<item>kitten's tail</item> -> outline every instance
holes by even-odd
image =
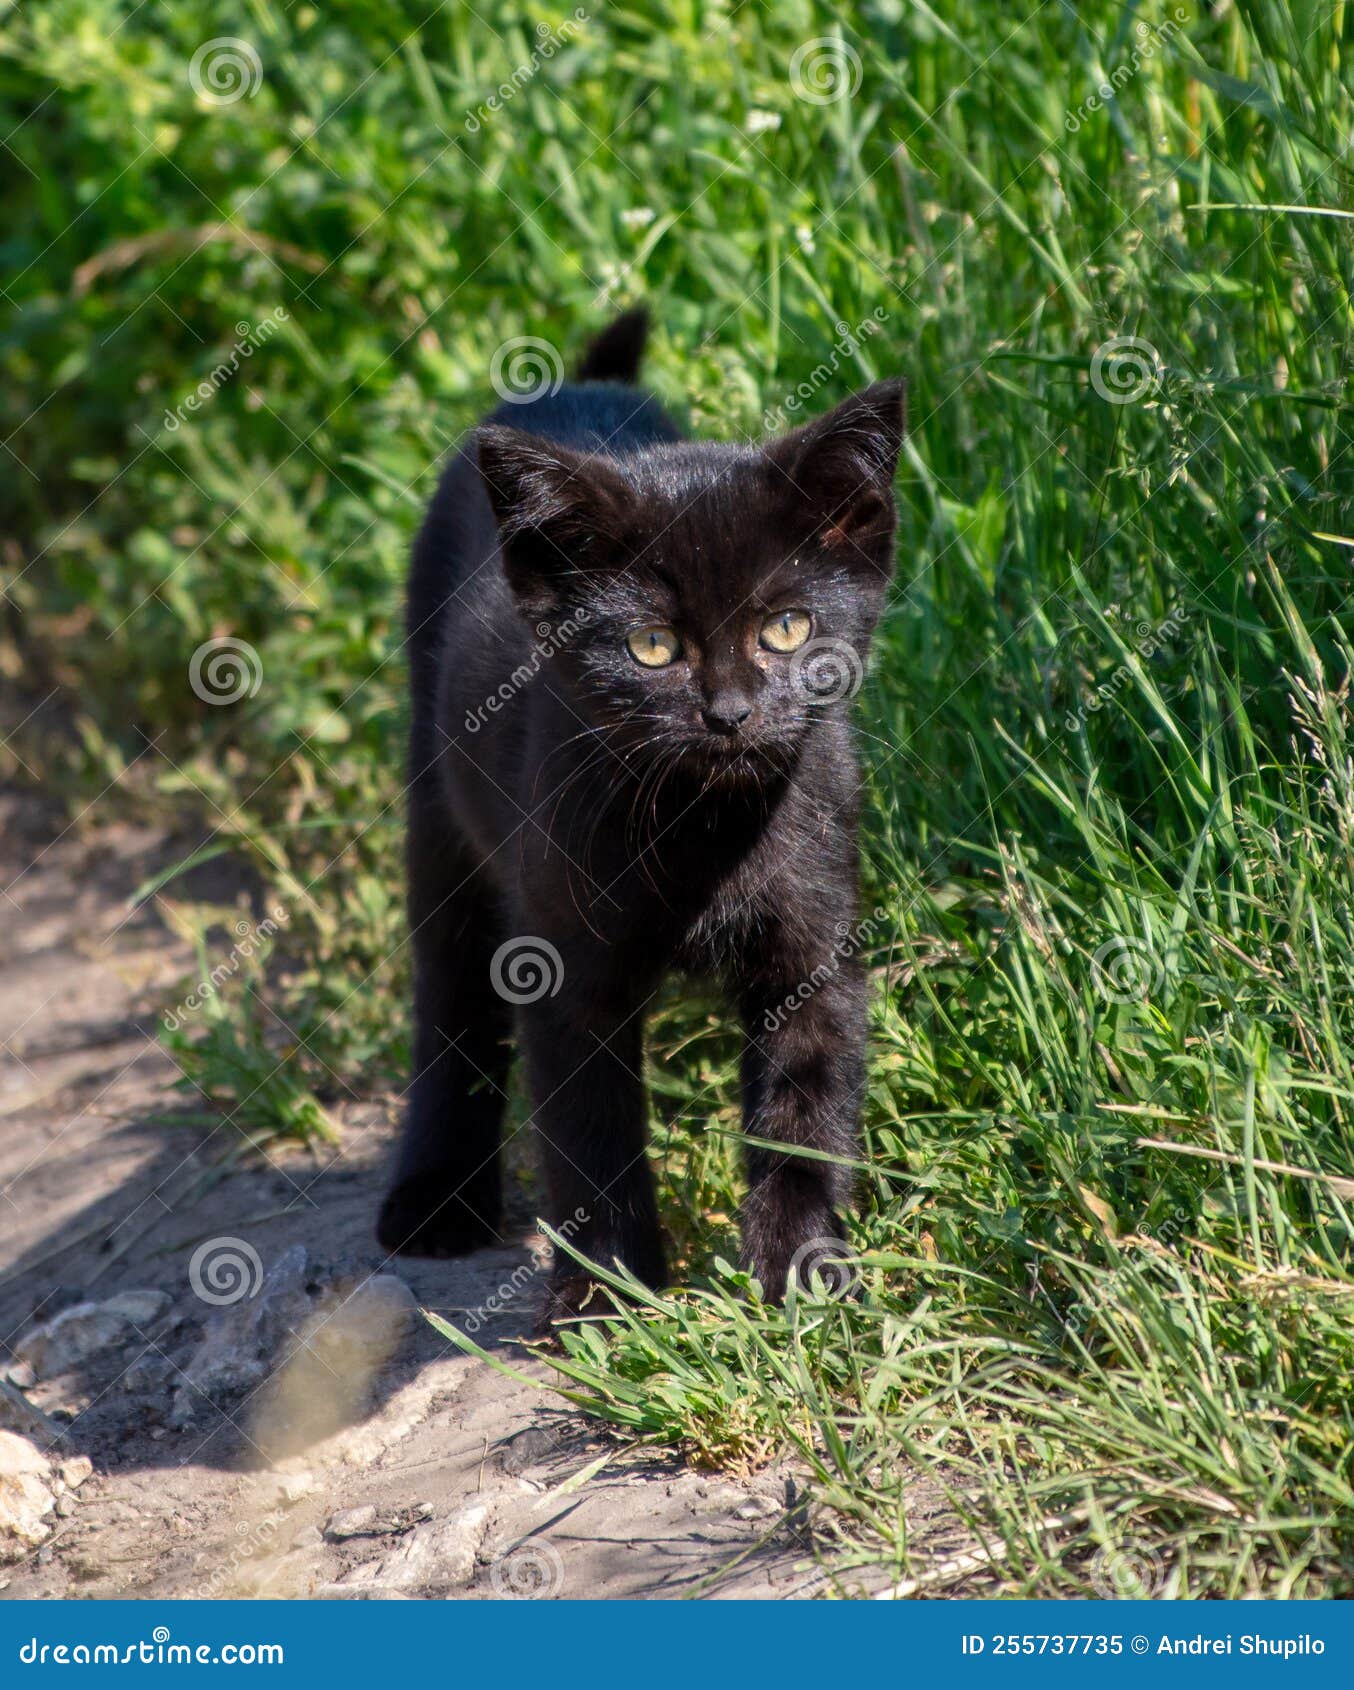
[[[581,382],[611,382],[631,385],[637,379],[649,332],[649,314],[643,306],[621,314],[590,343],[578,368],[575,379]]]

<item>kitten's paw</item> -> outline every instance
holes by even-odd
[[[839,1299],[854,1295],[859,1276],[839,1218],[829,1210],[812,1227],[766,1226],[750,1229],[745,1241],[741,1264],[760,1282],[767,1303],[782,1304],[791,1282],[808,1295]]]
[[[557,1323],[588,1319],[597,1319],[616,1315],[616,1306],[607,1288],[599,1284],[586,1273],[575,1272],[557,1275],[548,1282],[545,1298],[536,1333],[542,1338],[557,1337]]]
[[[437,1258],[461,1256],[502,1242],[495,1226],[499,1215],[483,1216],[476,1211],[443,1182],[422,1174],[393,1187],[382,1204],[376,1227],[378,1243],[393,1254]]]

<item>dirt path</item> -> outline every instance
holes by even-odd
[[[534,1318],[539,1239],[453,1263],[384,1262],[371,1229],[394,1119],[379,1106],[341,1109],[342,1149],[319,1157],[299,1151],[240,1161],[232,1129],[195,1113],[153,1031],[153,1009],[192,966],[187,950],[130,892],[174,855],[154,831],[67,822],[30,795],[0,789],[0,1376],[0,1424],[44,1452],[33,1480],[0,1478],[37,1500],[27,1548],[0,1547],[3,1596],[560,1596],[564,1597],[793,1596],[821,1590],[790,1480],[776,1472],[742,1484],[623,1454],[551,1395],[461,1355],[413,1310],[415,1302],[454,1319],[492,1307],[479,1340],[503,1345]],[[244,1282],[211,1277],[224,1261]]]

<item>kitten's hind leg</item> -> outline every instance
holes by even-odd
[[[413,1077],[407,1095],[407,1116],[393,1183],[380,1212],[376,1233],[382,1246],[393,1253],[439,1257],[460,1255],[498,1242],[502,1203],[499,1143],[509,1056],[510,1008],[491,986],[490,962],[502,936],[495,897],[463,850],[414,814],[410,820],[409,855],[411,939],[414,963],[414,1019]]]

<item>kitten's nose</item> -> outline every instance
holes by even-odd
[[[752,706],[746,695],[739,691],[726,689],[716,692],[709,700],[702,711],[703,720],[712,731],[722,734],[734,734],[751,714]]]

